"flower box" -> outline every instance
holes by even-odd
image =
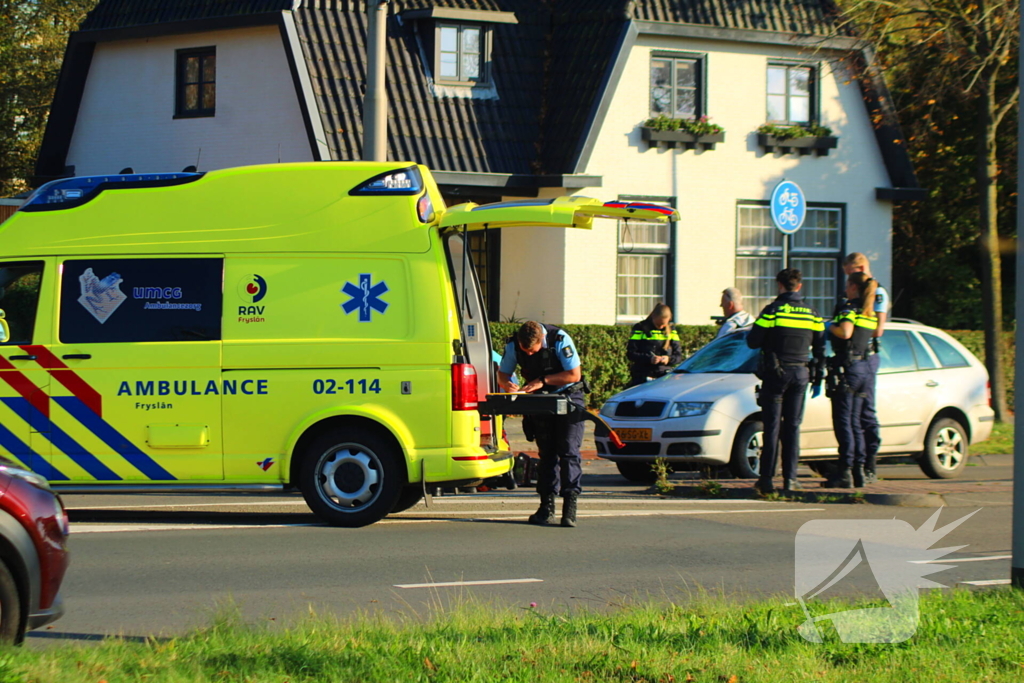
[[[667,147],[672,148],[679,145],[686,149],[714,149],[717,143],[724,142],[725,136],[724,132],[709,134],[698,135],[682,130],[668,131],[658,130],[648,127],[641,127],[642,139],[648,142],[651,147],[657,146],[661,143],[665,143]]]
[[[809,136],[794,138],[779,138],[768,134],[758,133],[758,144],[768,152],[773,152],[777,147],[783,154],[794,152],[804,156],[813,153],[819,156],[828,156],[829,150],[837,148],[838,136]]]

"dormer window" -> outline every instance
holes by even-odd
[[[497,99],[491,55],[493,42],[498,24],[518,24],[514,13],[449,7],[432,7],[401,12],[398,16],[399,23],[412,22],[417,42],[424,58],[424,69],[433,82],[434,95],[441,97],[463,97]]]
[[[490,31],[482,25],[439,23],[436,28],[436,73],[438,82],[457,84],[481,84],[489,81],[488,75],[490,60]]]

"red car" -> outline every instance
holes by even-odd
[[[69,531],[68,517],[58,494],[52,491],[44,478],[0,456],[0,643],[20,643],[27,630],[39,628],[59,618],[64,613],[59,588],[70,561],[66,543]]]

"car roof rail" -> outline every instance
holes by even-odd
[[[894,317],[889,319],[890,322],[906,323],[911,324],[923,325],[925,324],[913,319],[907,318],[898,317]]]

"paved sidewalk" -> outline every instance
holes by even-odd
[[[813,502],[820,496],[847,498],[862,497],[867,503],[919,507],[1012,505],[1012,455],[971,455],[971,466],[957,479],[928,479],[915,464],[879,464],[881,480],[862,489],[827,489],[820,486],[824,479],[803,466],[798,479],[805,490],[792,499]],[[605,475],[600,478],[614,480],[617,474],[612,463],[599,459],[596,454],[592,429],[588,425],[581,451],[585,463],[584,472]],[[672,495],[684,497],[708,497],[706,487],[699,472],[677,472],[669,479],[677,486]],[[753,489],[754,480],[732,479],[723,467],[717,481],[724,498],[751,499],[759,496]],[[524,439],[519,417],[507,421],[506,430],[513,452],[524,452],[536,456],[536,445]],[[782,480],[777,478],[775,486],[781,486]]]

